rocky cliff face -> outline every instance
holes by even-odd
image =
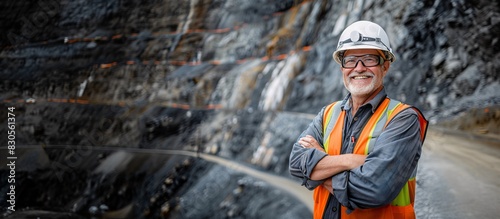
[[[343,96],[345,92],[339,77],[338,66],[330,59],[339,35],[346,25],[360,19],[372,20],[387,29],[397,59],[386,81],[386,87],[396,98],[421,107],[432,116],[449,115],[473,106],[486,106],[498,103],[498,73],[498,55],[494,50],[498,48],[499,16],[497,3],[484,1],[419,1],[378,3],[374,1],[284,1],[277,2],[214,1],[150,1],[143,3],[131,1],[90,1],[62,2],[55,0],[47,0],[36,3],[2,3],[6,12],[3,16],[2,54],[4,99],[33,97],[42,100],[53,98],[70,98],[109,103],[143,100],[147,102],[159,101],[186,104],[198,108],[220,104],[227,109],[243,109],[249,107],[256,109],[316,112],[318,108]]]
[[[136,172],[122,171],[109,175],[94,170],[103,162],[116,156],[111,151],[86,153],[81,146],[107,146],[116,148],[173,149],[205,152],[247,163],[279,175],[288,177],[288,154],[291,145],[310,120],[310,116],[301,113],[315,113],[325,105],[346,95],[339,68],[331,57],[342,29],[356,20],[373,20],[386,29],[397,58],[384,82],[390,96],[421,108],[433,122],[443,121],[471,108],[483,108],[498,105],[500,101],[499,62],[500,7],[496,1],[424,1],[373,1],[369,0],[335,1],[322,0],[286,1],[200,0],[182,1],[160,0],[139,2],[128,0],[96,1],[72,1],[46,0],[42,1],[1,1],[0,98],[3,106],[16,106],[17,146],[34,145],[44,148],[38,152],[48,159],[37,167],[25,168],[19,178],[20,194],[43,193],[36,201],[19,199],[18,207],[71,212],[86,216],[109,210],[125,209],[133,217],[158,217],[165,215],[184,217],[210,217],[206,212],[223,209],[216,217],[256,216],[265,217],[256,211],[263,203],[250,202],[250,210],[241,206],[249,200],[239,195],[242,189],[259,190],[261,198],[285,207],[292,204],[265,196],[271,188],[260,187],[251,180],[235,181],[243,177],[232,173],[228,179],[217,179],[217,172],[197,159],[194,165],[183,165],[183,158],[166,158],[165,165],[152,172],[141,162]],[[204,187],[195,184],[201,173],[209,175],[204,180],[225,186],[236,193],[222,193],[209,201],[223,204],[206,207],[202,201],[199,205],[183,201]],[[74,193],[61,196],[55,191],[69,183]],[[32,188],[33,178],[43,182],[44,190]],[[176,184],[161,184],[170,177]],[[65,145],[64,150],[54,149],[55,145]],[[56,168],[55,162],[71,168]],[[63,181],[53,175],[68,176]],[[8,145],[3,136],[0,145]]]

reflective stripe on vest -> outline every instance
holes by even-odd
[[[341,105],[342,105],[340,101],[331,104],[326,107],[323,118],[324,123],[323,124],[323,145],[326,152],[328,152],[328,144],[331,135],[326,134],[324,133],[329,133],[331,132],[339,117],[341,110]]]
[[[356,143],[353,154],[369,154],[372,150],[377,138],[382,132],[390,121],[401,111],[412,106],[410,106],[397,101],[386,98],[380,105],[364,127]],[[416,168],[410,179],[390,205],[384,207],[373,209],[357,209],[348,215],[345,216],[346,208],[342,206],[342,218],[369,218],[369,215],[387,215],[382,218],[415,218],[413,209],[416,181],[415,177],[416,173]],[[336,102],[326,106],[323,118],[323,145],[328,154],[333,155],[339,155],[341,149],[345,111],[341,109],[341,102]],[[329,192],[320,185],[314,192],[315,203],[314,214],[314,218],[321,218],[325,209]],[[421,138],[423,142],[427,128],[427,122],[420,111],[414,108],[418,115],[421,129]]]

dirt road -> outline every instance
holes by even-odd
[[[244,173],[257,178],[285,191],[294,196],[299,200],[305,204],[312,212],[313,207],[312,196],[312,192],[299,185],[299,183],[288,179],[283,177],[277,176],[272,174],[257,170],[251,167],[239,164],[239,163],[215,156],[206,154],[200,154],[200,157],[204,159],[233,169]]]
[[[500,139],[493,137],[483,137],[466,133],[457,132],[436,128],[429,130],[420,162],[418,172],[417,198],[415,206],[418,218],[443,218],[447,219],[474,218],[497,218],[500,213],[500,162]]]

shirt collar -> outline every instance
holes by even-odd
[[[385,86],[375,97],[366,103],[361,106],[362,107],[370,105],[368,106],[370,106],[373,113],[374,113],[380,103],[384,100],[387,95],[386,96]],[[341,105],[341,107],[342,109],[347,111],[351,109],[352,105],[351,100],[351,95],[350,93],[342,100]]]

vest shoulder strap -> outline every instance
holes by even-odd
[[[328,144],[330,136],[329,134],[333,129],[336,123],[341,112],[341,101],[337,101],[330,104],[326,107],[323,116],[323,146],[326,152],[328,153]]]
[[[394,108],[394,109],[389,116],[389,118],[386,123],[385,126],[400,112],[408,108],[412,108],[417,114],[419,121],[420,127],[420,131],[422,143],[425,139],[425,138],[428,126],[428,122],[421,111],[417,108],[406,104],[401,103],[401,104]]]

